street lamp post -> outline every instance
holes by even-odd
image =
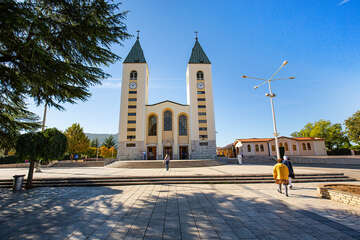
[[[277,159],[280,159],[279,145],[278,140],[278,135],[275,116],[274,106],[273,99],[276,95],[272,92],[271,86],[271,82],[274,81],[278,80],[291,79],[295,79],[295,77],[284,78],[274,79],[274,77],[288,62],[289,61],[284,61],[281,65],[272,75],[269,79],[258,78],[256,77],[251,77],[244,75],[241,77],[245,78],[259,80],[263,81],[263,82],[253,87],[256,89],[263,85],[267,83],[268,85],[269,93],[267,93],[264,95],[270,98],[271,109],[272,111],[273,126],[275,142]]]

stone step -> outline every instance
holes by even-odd
[[[157,176],[149,177],[151,176],[137,177],[114,177],[92,178],[74,178],[38,179],[34,179],[33,182],[34,187],[60,187],[83,186],[111,186],[151,184],[235,184],[258,183],[275,183],[271,175],[240,175],[236,176],[229,175],[225,176]],[[294,179],[294,183],[307,182],[327,182],[350,181],[355,181],[357,180],[346,176],[342,173],[330,174],[322,173],[324,174],[298,174],[296,179]],[[0,187],[5,188],[12,188],[12,180],[0,180]]]

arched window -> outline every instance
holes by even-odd
[[[307,149],[310,150],[311,150],[311,147],[310,143],[307,143]]]
[[[257,143],[255,146],[255,151],[258,152],[259,152],[259,145]]]
[[[283,145],[285,146],[285,151],[289,151],[288,143],[287,142]]]
[[[271,148],[274,153],[276,150],[275,145],[271,145],[273,146]]]
[[[283,143],[279,143],[279,147],[283,147]]]
[[[306,151],[306,147],[305,143],[302,143],[302,147],[304,151]]]
[[[260,146],[260,151],[263,152],[264,152],[264,145],[262,143]]]
[[[137,72],[135,71],[131,71],[130,74],[130,80],[137,80]]]
[[[148,136],[156,136],[157,134],[157,117],[154,115],[153,115],[149,117],[148,126]]]
[[[168,110],[164,112],[164,131],[172,131],[172,112]]]
[[[180,115],[179,120],[179,136],[187,136],[187,117],[184,115]]]
[[[198,71],[196,77],[197,75],[197,80],[204,80],[204,73],[202,71]]]
[[[247,148],[248,152],[251,152],[251,145],[249,145],[251,144],[247,145]]]
[[[295,144],[293,146],[293,151],[297,151],[297,148]]]

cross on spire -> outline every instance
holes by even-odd
[[[198,39],[198,31],[196,31],[194,32],[196,37],[195,38],[197,41]]]
[[[137,32],[137,38],[139,41],[139,36],[140,30],[135,31]]]

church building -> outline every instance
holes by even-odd
[[[123,64],[121,98],[119,129],[119,135],[118,158],[121,160],[137,160],[146,159],[150,160],[163,159],[165,154],[169,154],[171,159],[214,159],[216,156],[216,136],[214,114],[214,107],[212,89],[212,78],[211,63],[201,46],[197,37],[187,65],[186,75],[187,103],[183,104],[167,100],[158,103],[148,104],[149,69],[138,37]]]

